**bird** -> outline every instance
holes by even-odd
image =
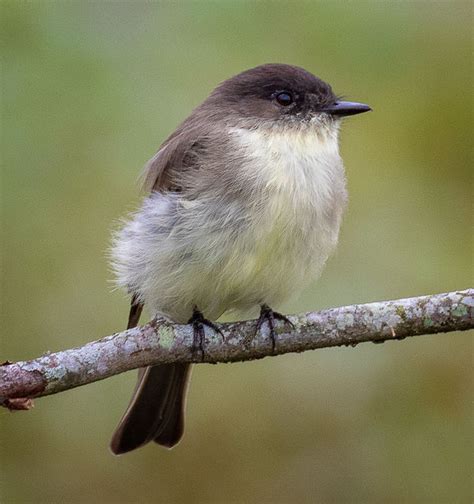
[[[220,331],[216,322],[224,313],[241,312],[260,306],[256,332],[267,323],[275,346],[275,324],[289,320],[272,309],[299,292],[310,282],[318,279],[327,260],[335,250],[347,200],[346,177],[339,151],[339,131],[343,117],[370,111],[369,105],[344,100],[333,92],[331,86],[305,69],[290,64],[270,63],[246,70],[222,82],[191,113],[164,142],[145,166],[143,180],[146,196],[138,209],[128,216],[113,238],[111,260],[117,283],[131,298],[128,328],[136,326],[144,306],[154,315],[176,323],[192,323],[194,332],[194,350],[204,352],[204,325]],[[112,437],[110,448],[118,456],[153,441],[167,448],[175,446],[183,436],[186,398],[191,368],[187,362],[155,365],[140,369],[134,394]]]

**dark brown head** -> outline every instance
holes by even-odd
[[[271,121],[289,120],[308,121],[321,114],[338,117],[357,114],[371,110],[369,106],[363,104],[339,100],[328,84],[300,67],[283,64],[266,64],[245,71],[221,83],[211,94],[205,103],[206,107],[215,107],[229,114],[236,114],[240,117],[248,119],[257,119]]]

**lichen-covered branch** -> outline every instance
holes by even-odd
[[[111,335],[80,347],[55,353],[50,353],[29,361],[13,363],[5,362],[0,368],[0,404],[13,409],[28,409],[32,398],[56,393],[103,379],[132,369],[155,364],[177,362],[204,362],[213,363],[252,360],[268,356],[334,346],[354,346],[362,342],[380,342],[427,334],[474,329],[474,288],[462,291],[390,301],[348,306],[289,316],[294,328],[282,323],[278,325],[276,347],[274,353],[267,326],[263,326],[259,333],[255,334],[256,324],[254,320],[220,324],[222,335],[209,328],[205,329],[205,351],[203,360],[200,352],[193,352],[193,331],[191,326],[172,324],[163,320],[156,319],[143,326]]]

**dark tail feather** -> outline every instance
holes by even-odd
[[[172,381],[166,401],[165,413],[163,416],[163,421],[160,425],[155,434],[154,441],[159,444],[166,447],[171,448],[177,444],[181,439],[184,433],[184,421],[185,405],[187,389],[191,372],[191,365],[187,364],[174,364],[175,370]]]
[[[190,364],[170,364],[150,367],[140,371],[139,380],[134,395],[128,408],[114,433],[111,443],[111,449],[114,454],[121,454],[135,449],[153,440],[160,444],[170,448],[179,442],[183,434],[184,428],[184,414],[185,398],[190,368]]]
[[[137,384],[130,403],[113,435],[110,446],[113,453],[119,455],[135,449],[153,440],[160,444],[170,448],[179,443],[184,431],[184,411],[187,387],[191,368],[189,364],[170,364],[164,365],[152,366],[140,369]],[[143,306],[133,297],[127,328],[131,328],[137,325]]]
[[[127,330],[134,327],[137,326],[143,309],[143,305],[138,299],[136,295],[134,295],[131,300],[131,304],[127,326]]]

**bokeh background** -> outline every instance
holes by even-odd
[[[337,93],[371,104],[373,113],[346,120],[340,142],[348,174],[350,201],[337,255],[331,260],[320,282],[281,309],[290,312],[461,289],[472,283],[471,214],[473,149],[472,2],[3,2],[2,138],[2,327],[0,359],[18,360],[81,344],[124,328],[129,304],[125,294],[113,290],[106,256],[111,228],[140,201],[136,181],[142,166],[165,138],[216,83],[240,71],[268,61],[299,64],[331,83]],[[170,453],[153,445],[116,459],[108,451],[109,438],[128,401],[135,381],[135,371],[39,401],[29,413],[0,412],[2,503],[294,503],[398,502],[463,503],[472,502],[472,334],[456,334],[282,356],[251,363],[196,367],[190,391],[186,434],[182,444]]]

